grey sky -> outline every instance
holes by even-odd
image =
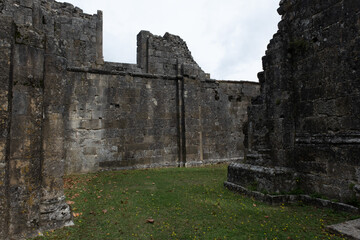
[[[220,80],[246,80],[257,81],[257,73],[262,70],[261,58],[265,53],[266,47],[273,35],[277,30],[277,23],[281,20],[276,11],[279,0],[166,0],[132,0],[128,1],[118,0],[66,0],[74,5],[80,7],[87,13],[94,14],[98,10],[104,10],[104,56],[106,61],[136,63],[136,34],[142,30],[147,30],[157,35],[162,35],[166,32],[178,35],[185,40],[195,60],[205,72],[210,73],[212,78]]]

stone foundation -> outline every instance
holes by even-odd
[[[298,185],[299,179],[299,175],[291,169],[282,167],[267,167],[247,164],[237,163],[231,163],[228,168],[228,182],[229,182],[243,186],[248,189],[252,189],[258,191],[274,194],[287,193],[296,190]]]

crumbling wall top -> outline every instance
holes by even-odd
[[[198,77],[205,80],[206,76],[204,72],[194,60],[189,50],[185,41],[178,36],[167,33],[162,37],[153,34],[147,31],[141,31],[137,37],[137,64],[144,72],[152,74],[171,75],[184,75]]]

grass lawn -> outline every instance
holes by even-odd
[[[341,222],[358,217],[347,213],[307,206],[293,206],[285,205],[274,207],[228,191],[223,187],[223,183],[226,179],[227,170],[225,165],[219,165],[210,167],[196,168],[176,168],[128,171],[108,172],[93,174],[66,176],[65,183],[67,199],[73,210],[75,226],[45,233],[36,239],[84,239],[88,240],[99,239],[199,239],[323,239],[342,239],[329,235],[324,229],[325,225]]]

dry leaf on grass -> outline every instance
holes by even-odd
[[[83,214],[81,213],[77,213],[73,212],[73,215],[75,218],[81,216]]]
[[[154,223],[154,219],[150,218],[146,220],[146,224],[147,223],[153,224]]]

